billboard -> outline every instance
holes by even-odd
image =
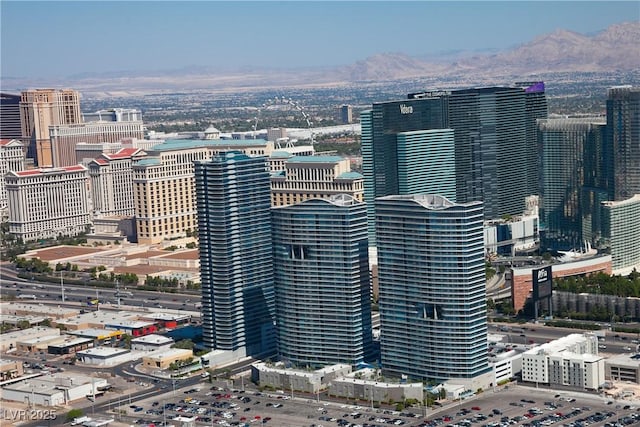
[[[533,288],[533,297],[534,301],[550,297],[552,293],[552,266],[545,266],[547,267],[532,270]]]

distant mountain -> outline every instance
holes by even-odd
[[[613,25],[605,30],[590,36],[564,30],[560,30],[540,36],[528,43],[498,53],[469,55],[469,52],[453,52],[452,62],[447,63],[427,57],[413,58],[400,53],[375,55],[339,71],[351,80],[387,80],[411,77],[419,77],[473,73],[478,74],[509,74],[555,72],[595,72],[640,69],[640,22],[630,22]]]
[[[529,72],[537,73],[542,72],[549,72],[586,71],[593,72],[619,70],[631,70],[640,68],[640,21],[613,25],[603,31],[592,36],[588,36],[565,30],[560,30],[540,36],[530,42],[517,47],[511,50],[487,56],[477,56],[467,59],[461,60],[457,65],[466,69],[470,68],[487,72],[496,72],[507,71],[516,73]]]
[[[342,85],[357,82],[372,82],[418,78],[463,80],[467,77],[494,78],[500,76],[536,74],[558,72],[602,72],[640,70],[640,22],[630,22],[613,25],[600,32],[588,35],[581,34],[561,29],[538,37],[530,42],[501,51],[487,50],[473,52],[461,50],[441,53],[437,57],[433,55],[411,56],[399,52],[378,54],[359,61],[351,65],[334,68],[306,68],[286,69],[215,66],[215,67],[179,64],[172,70],[145,72],[140,71],[132,72],[84,73],[62,79],[40,79],[2,78],[3,89],[8,91],[37,87],[71,87],[83,92],[106,96],[125,95],[139,96],[143,93],[190,90],[249,90],[268,87],[295,87],[315,85]]]

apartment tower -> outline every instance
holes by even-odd
[[[323,199],[314,199],[290,206],[272,208],[276,307],[276,317],[279,359],[297,366],[308,366],[319,367],[340,363],[355,365],[370,359],[372,350],[371,303],[369,276],[366,210],[365,204],[348,195],[336,195]]]
[[[454,203],[439,195],[392,195],[376,199],[376,217],[381,338],[381,361],[383,370],[395,376],[406,375],[414,379],[439,381],[455,378],[461,381],[469,381],[488,372],[485,273],[483,231],[483,202]]]
[[[273,257],[268,163],[266,157],[250,157],[238,151],[226,151],[214,155],[210,160],[195,161],[195,183],[200,254],[202,293],[203,337],[206,348],[233,352],[236,357],[274,355],[276,350]]]

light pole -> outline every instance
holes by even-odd
[[[63,280],[63,272],[61,269],[60,273],[60,277],[61,293],[61,300],[63,304],[65,301],[64,285]]]

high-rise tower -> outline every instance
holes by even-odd
[[[514,86],[524,89],[525,95],[525,122],[526,170],[526,181],[529,195],[539,195],[541,183],[541,160],[540,158],[541,148],[538,141],[537,126],[537,121],[548,117],[548,107],[545,92],[545,87],[544,82],[517,82]]]
[[[275,319],[270,200],[270,183],[267,159],[263,157],[250,157],[238,151],[226,151],[213,156],[211,160],[195,161],[195,172],[202,292],[203,334],[205,346],[212,349],[232,351],[236,357],[274,355],[276,345],[274,326]]]
[[[608,140],[607,149],[605,153],[609,178],[610,199],[618,201],[628,199],[640,193],[640,87],[622,86],[609,89],[607,104],[607,124]]]
[[[365,181],[364,195],[368,214],[370,243],[375,244],[375,207],[374,200],[378,197],[397,194],[403,194],[402,191],[413,191],[418,188],[422,191],[450,194],[451,187],[455,188],[455,169],[452,134],[450,130],[445,130],[447,121],[446,103],[444,98],[428,98],[378,103],[374,104],[371,110],[364,111],[361,115],[363,170]],[[444,180],[430,180],[436,172]],[[444,162],[433,163],[440,156],[444,156]],[[440,132],[425,132],[430,130],[440,130]]]
[[[379,293],[381,324],[381,360],[383,369],[396,375],[407,375],[413,378],[427,380],[445,380],[451,378],[475,378],[489,371],[487,354],[486,300],[483,231],[483,203],[479,202],[457,204],[437,195],[410,195],[406,196],[387,196],[376,199],[376,215]]]
[[[570,250],[582,247],[584,239],[589,239],[594,230],[592,221],[586,219],[593,215],[599,215],[599,193],[595,186],[584,187],[589,183],[595,183],[594,173],[585,166],[596,166],[588,158],[594,154],[591,150],[598,147],[605,118],[592,117],[588,118],[546,119],[538,122],[542,152],[542,198],[541,221],[543,228],[543,245],[544,249],[563,250]],[[596,205],[591,197],[598,201]]]
[[[22,92],[20,104],[23,143],[28,144],[27,157],[34,158],[39,167],[50,167],[54,165],[53,154],[49,131],[49,126],[83,123],[80,108],[80,96],[78,92],[73,90],[36,89]]]
[[[5,139],[9,140],[18,139],[18,140],[22,138],[21,122],[20,117],[20,95],[16,95],[5,93],[0,93],[0,139]]]
[[[272,208],[275,267],[275,282],[278,352],[281,359],[299,366],[322,366],[339,363],[356,364],[369,358],[372,348],[371,314],[366,213],[365,204],[348,195],[334,195],[327,199],[311,199],[296,205]]]

